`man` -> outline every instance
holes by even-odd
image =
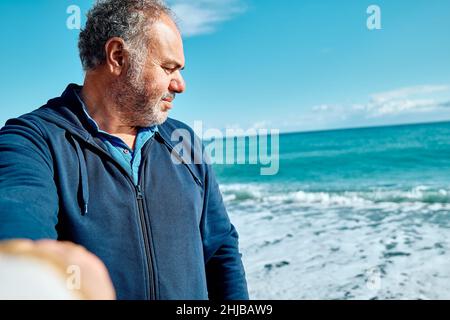
[[[248,299],[244,269],[238,249],[238,234],[229,220],[212,168],[204,162],[186,161],[187,154],[179,154],[172,139],[180,130],[194,135],[191,128],[178,121],[167,118],[175,96],[185,90],[185,84],[180,72],[185,64],[181,37],[168,9],[157,0],[104,0],[96,3],[89,13],[86,28],[80,33],[79,47],[81,60],[86,73],[84,86],[69,85],[61,97],[51,100],[43,107],[17,119],[9,120],[0,132],[0,239],[54,239],[74,242],[85,247],[104,262],[111,276],[118,299],[211,299],[215,300]],[[199,140],[182,139],[183,145],[190,148],[191,158],[199,159]]]

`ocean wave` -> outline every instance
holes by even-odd
[[[251,202],[273,204],[287,204],[294,203],[299,205],[310,206],[347,207],[357,207],[380,206],[392,204],[407,206],[415,206],[420,205],[433,206],[437,209],[450,207],[450,189],[434,188],[427,186],[418,186],[407,189],[389,189],[375,188],[370,190],[352,191],[327,191],[299,189],[295,189],[287,190],[281,186],[257,184],[228,184],[220,186],[225,202],[234,203],[240,203]]]

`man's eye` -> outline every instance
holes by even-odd
[[[166,72],[167,73],[172,73],[176,70],[173,68],[167,67],[163,67],[163,68]]]

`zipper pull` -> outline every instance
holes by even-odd
[[[139,185],[136,186],[137,198],[138,200],[142,200],[143,198],[143,194],[141,188],[141,186]]]

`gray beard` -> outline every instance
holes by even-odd
[[[161,111],[161,96],[154,94],[155,91],[150,84],[151,80],[140,77],[136,77],[134,71],[112,84],[110,91],[110,95],[115,104],[115,108],[119,118],[123,125],[137,127],[147,127],[164,123],[167,119],[167,113]]]

